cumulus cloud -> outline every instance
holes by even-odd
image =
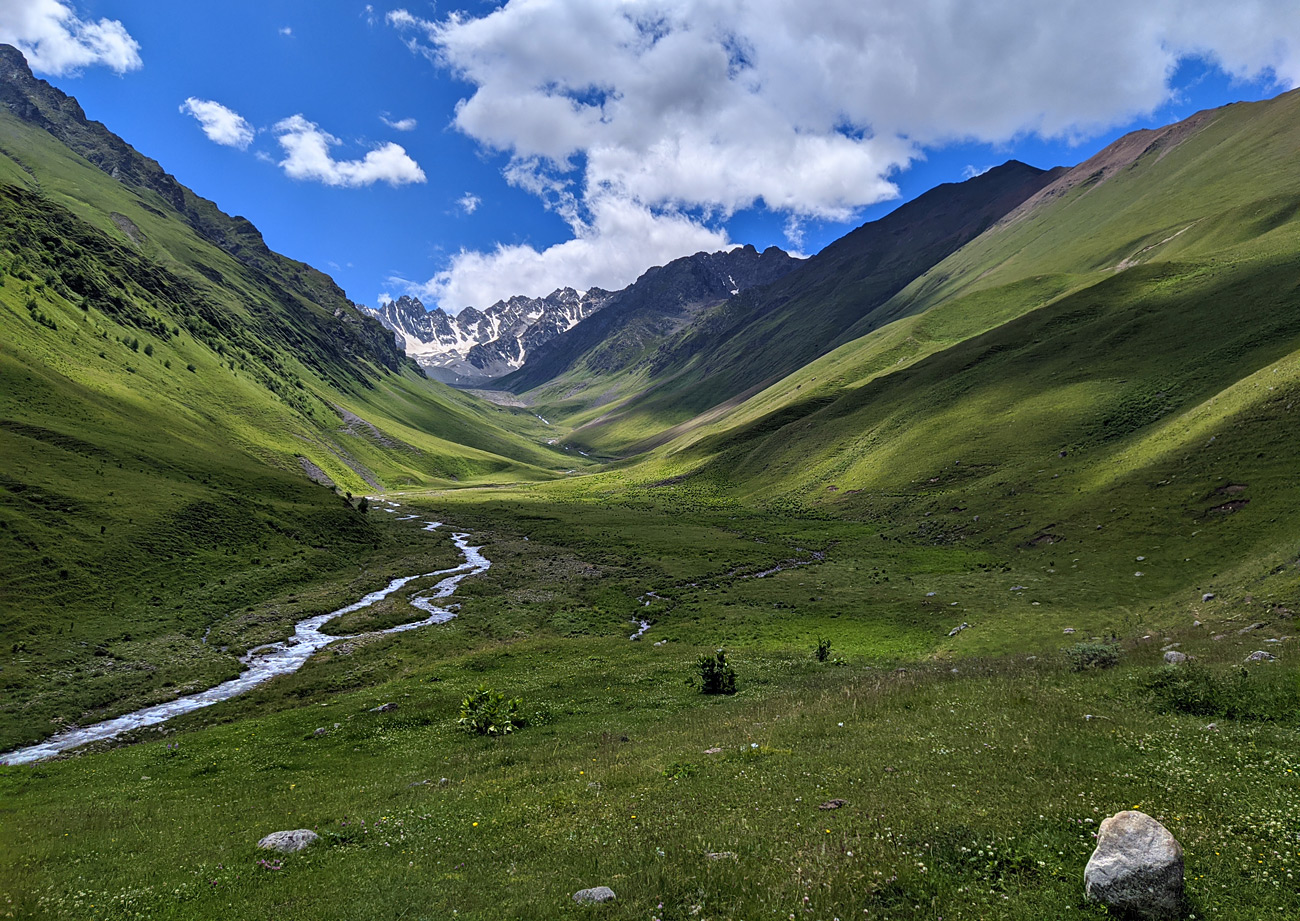
[[[363,159],[346,161],[334,160],[329,149],[341,143],[339,139],[322,130],[318,125],[298,114],[277,123],[273,128],[287,156],[279,164],[290,178],[318,181],[330,186],[343,187],[359,187],[384,182],[392,186],[426,182],[426,176],[420,167],[401,146],[390,142],[371,150]]]
[[[198,120],[203,131],[210,140],[218,144],[235,147],[244,151],[253,140],[255,132],[249,122],[240,115],[223,105],[214,101],[188,97],[180,107],[181,113],[191,115]]]
[[[467,191],[457,202],[459,206],[466,215],[470,215],[474,213],[481,203],[481,199],[477,196]]]
[[[286,26],[278,29],[278,32],[281,36],[290,37],[293,35],[292,27]]]
[[[584,289],[594,286],[616,289],[629,283],[651,265],[664,263],[687,253],[723,250],[730,245],[725,233],[708,229],[682,215],[657,213],[620,197],[601,197],[592,203],[592,220],[577,231],[573,239],[539,250],[527,245],[500,245],[487,253],[463,250],[455,255],[446,269],[422,285],[398,278],[389,279],[391,284],[419,294],[425,300],[437,303],[453,313],[467,306],[485,307],[510,295],[532,292],[549,293],[564,285]]]
[[[380,116],[381,121],[386,125],[391,128],[398,131],[407,132],[414,130],[418,124],[416,119],[411,117],[394,120],[385,114]]]
[[[34,71],[58,76],[75,72],[86,66],[103,65],[119,73],[141,68],[140,46],[119,20],[83,20],[77,15],[75,7],[60,0],[0,0],[0,42],[9,43],[21,50]]]
[[[898,194],[891,178],[926,148],[957,141],[1002,142],[1026,134],[1078,140],[1155,110],[1171,98],[1170,78],[1181,59],[1206,58],[1237,78],[1271,77],[1284,87],[1300,83],[1300,23],[1291,0],[1145,0],[1075,0],[953,4],[950,0],[809,0],[799,5],[780,0],[512,0],[482,16],[456,13],[434,21],[397,8],[385,17],[409,45],[474,87],[455,109],[454,126],[486,147],[509,155],[507,179],[540,195],[575,228],[574,249],[595,253],[595,203],[614,201],[678,229],[684,221],[704,233],[709,222],[760,204],[795,218],[849,219],[858,209]],[[503,269],[521,264],[512,247],[454,262],[468,272],[495,258]]]

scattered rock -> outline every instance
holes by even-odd
[[[705,857],[710,860],[733,859],[738,859],[738,853],[731,851],[724,851],[722,852],[706,852]]]
[[[319,727],[313,731],[313,736],[322,736],[328,734],[329,730],[324,727]]]
[[[1226,634],[1219,634],[1212,637],[1212,641],[1221,641],[1226,639]]]
[[[1073,634],[1077,631],[1072,627],[1067,627],[1063,629],[1063,633],[1067,635]]]
[[[1182,907],[1184,878],[1183,849],[1170,832],[1156,820],[1139,811],[1130,810],[1118,813],[1104,820],[1099,827],[1096,847],[1085,868],[1085,892],[1087,897],[1101,902],[1109,908],[1139,919],[1159,919],[1176,917]]]
[[[616,895],[613,890],[606,886],[599,886],[578,891],[573,894],[573,900],[579,904],[598,904],[616,900]]]
[[[1206,725],[1205,728],[1208,731],[1218,731],[1217,723],[1212,722],[1212,723]]]
[[[1216,599],[1216,594],[1212,592],[1207,592],[1202,595],[1202,602],[1206,602]]]
[[[398,704],[394,702],[389,702],[370,709],[368,712],[379,713],[392,711],[398,709]]]
[[[1192,624],[1193,627],[1198,627],[1202,626],[1202,622],[1198,620],[1194,620]]]
[[[1266,624],[1262,622],[1257,622],[1236,631],[1238,635],[1245,635],[1245,634],[1266,626]]]
[[[1259,662],[1274,661],[1278,657],[1263,650],[1257,650],[1249,655],[1246,659],[1247,662]]]
[[[1162,652],[1167,652],[1173,649],[1177,649],[1181,644],[1181,643],[1174,642],[1162,647]]]
[[[949,637],[955,636],[962,631],[971,628],[968,623],[964,622],[951,630],[948,634]]]
[[[722,747],[712,747],[703,751],[706,754],[716,754],[722,752]]]
[[[297,829],[276,832],[269,834],[257,842],[257,847],[284,853],[293,853],[303,850],[317,841],[319,837],[314,831],[307,829]]]
[[[1186,662],[1189,657],[1185,654],[1175,650],[1171,650],[1164,654],[1164,663],[1171,665],[1178,665]]]
[[[827,801],[820,804],[818,808],[822,810],[836,810],[846,805],[847,805],[847,800],[836,798]]]
[[[883,769],[887,773],[894,773],[898,770],[892,766],[888,766]]]

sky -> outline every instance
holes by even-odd
[[[1166,124],[1208,107],[1269,97],[1300,84],[1300,15],[1293,0],[971,0],[539,0],[361,3],[350,0],[227,0],[218,4],[120,0],[0,0],[0,41],[18,45],[38,75],[78,99],[87,113],[227,212],[250,218],[274,249],[330,273],[354,301],[372,306],[406,293],[452,312],[518,294],[542,296],[559,287],[619,289],[650,267],[684,255],[749,243],[807,255],[942,182],[958,182],[1012,158],[1041,167],[1076,164],[1127,131]]]

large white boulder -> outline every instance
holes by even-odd
[[[1099,901],[1114,910],[1140,919],[1163,919],[1177,916],[1182,906],[1184,883],[1183,849],[1171,833],[1156,820],[1138,810],[1122,811],[1104,820],[1099,827],[1096,848],[1085,868],[1085,892],[1088,897]]]

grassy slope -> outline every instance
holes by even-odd
[[[711,407],[745,396],[796,370],[838,344],[877,327],[900,314],[885,309],[891,297],[916,276],[949,255],[1046,184],[1053,175],[1014,161],[965,183],[940,186],[877,221],[863,225],[771,285],[747,291],[702,314],[674,336],[658,344],[648,364],[651,374],[641,392],[631,392],[639,380],[624,373],[608,383],[619,400],[595,415],[587,411],[573,418],[582,426],[570,436],[569,442],[593,453],[626,455],[636,453],[657,442],[657,434]],[[604,381],[599,375],[593,392],[600,392]],[[568,378],[560,378],[555,385],[571,384]],[[540,396],[558,389],[552,384]]]
[[[4,699],[0,748],[51,732],[54,718],[78,721],[174,693],[174,687],[234,674],[238,663],[201,639],[221,622],[239,622],[238,611],[315,590],[404,553],[330,491],[309,482],[296,458],[307,457],[346,491],[371,492],[365,476],[390,487],[553,476],[549,469],[572,460],[542,446],[544,426],[530,415],[485,404],[425,379],[405,364],[389,367],[354,334],[359,317],[336,316],[202,239],[157,196],[118,184],[46,134],[1,111],[0,214],[6,228],[0,248],[0,449],[5,457],[0,508]],[[235,650],[283,629],[300,606],[291,602],[264,623],[215,630]],[[340,407],[371,423],[345,425]]]

